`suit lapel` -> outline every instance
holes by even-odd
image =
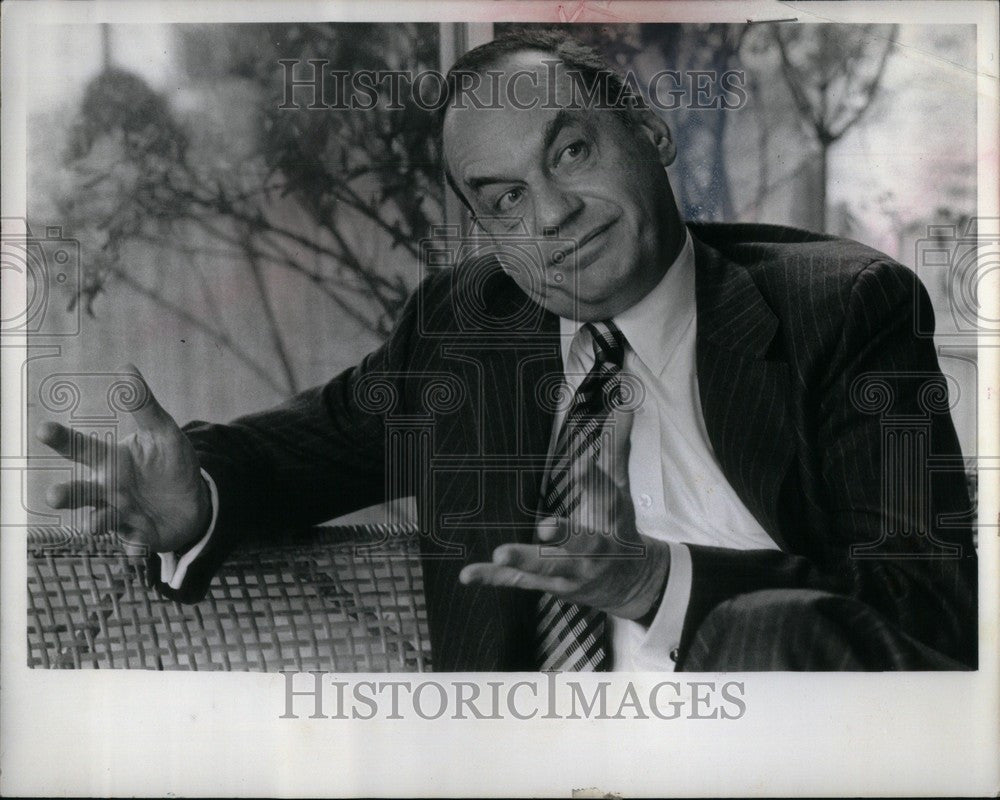
[[[787,543],[780,530],[778,497],[794,451],[794,435],[788,412],[790,374],[787,362],[767,359],[768,350],[780,324],[746,269],[694,237],[696,265],[697,344],[696,359],[701,403],[709,438],[726,477],[738,495],[778,545],[786,549]]]
[[[424,575],[429,616],[433,619],[432,642],[436,669],[456,670],[532,669],[532,623],[537,594],[459,584],[458,573],[466,563],[491,560],[493,549],[507,541],[531,542],[553,415],[539,390],[549,375],[562,376],[558,318],[532,303],[498,267],[483,275],[459,271],[452,296],[454,303],[470,297],[482,299],[481,311],[464,315],[469,324],[438,351],[443,362],[463,378],[474,401],[464,406],[458,418],[449,420],[441,433],[443,450],[460,464],[434,489],[434,520],[428,521],[437,541],[423,540]],[[447,556],[460,546],[464,557]]]
[[[488,305],[492,319],[504,321],[483,341],[483,346],[472,345],[468,352],[474,354],[483,378],[480,444],[476,445],[487,459],[494,459],[504,470],[482,486],[484,517],[499,523],[515,534],[507,537],[529,542],[533,537],[535,519],[555,408],[546,401],[544,388],[553,380],[561,381],[563,372],[560,351],[558,318],[531,301],[498,266],[489,279],[490,288]]]

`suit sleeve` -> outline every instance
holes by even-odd
[[[763,589],[806,588],[850,597],[871,607],[891,626],[967,666],[977,665],[977,566],[971,529],[967,521],[970,504],[957,438],[946,403],[947,389],[931,339],[916,336],[915,313],[933,319],[929,297],[913,272],[895,263],[875,262],[858,275],[848,297],[839,341],[811,387],[815,421],[808,445],[813,450],[821,493],[819,521],[794,537],[796,551],[741,551],[692,545],[692,591],[682,637],[682,652],[707,614],[721,602],[740,594]],[[883,447],[883,428],[888,420],[929,421],[926,452],[958,465],[949,470],[926,470],[923,482],[906,474],[912,449]],[[878,414],[857,401],[858,381],[877,378],[870,400],[883,404]],[[911,496],[886,493],[892,479],[898,477]],[[878,548],[862,557],[858,548],[875,543]]]
[[[390,338],[357,366],[345,370],[325,384],[304,391],[275,408],[243,416],[223,425],[193,420],[182,428],[197,451],[202,469],[209,474],[217,489],[218,504],[214,527],[200,554],[188,566],[180,588],[172,588],[161,576],[161,561],[157,556],[148,561],[152,582],[165,597],[183,602],[197,602],[205,596],[212,577],[241,539],[314,525],[343,514],[388,500],[385,477],[385,413],[393,407],[398,411],[403,398],[403,379],[421,304],[418,297],[434,279],[429,277],[408,301]]]

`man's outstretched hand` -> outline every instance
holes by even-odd
[[[614,445],[573,479],[583,484],[582,498],[570,517],[549,517],[538,523],[536,544],[504,544],[495,549],[492,562],[468,564],[459,575],[462,582],[544,591],[581,605],[589,606],[626,619],[641,619],[657,609],[669,572],[670,554],[667,544],[637,532],[628,479],[629,438],[632,418],[630,412],[616,411],[612,416]]]
[[[200,473],[198,457],[190,442],[170,415],[159,405],[138,369],[130,364],[125,369],[146,387],[142,404],[130,412],[137,430],[116,444],[108,444],[51,421],[43,422],[35,433],[38,439],[59,454],[84,466],[84,478],[50,486],[45,499],[55,509],[91,507],[90,514],[84,516],[83,533],[115,532],[130,554],[177,551],[192,543],[205,534],[211,517],[211,503],[208,488]]]

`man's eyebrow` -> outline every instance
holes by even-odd
[[[554,118],[547,123],[544,130],[543,143],[543,152],[547,152],[563,128],[569,125],[577,122],[580,115],[578,111],[562,108]]]
[[[559,110],[555,116],[544,127],[542,152],[547,152],[563,128],[578,121],[579,112],[565,108]],[[472,190],[478,190],[484,186],[500,183],[510,182],[512,179],[500,176],[478,176],[470,178],[466,182]]]

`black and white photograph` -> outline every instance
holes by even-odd
[[[996,794],[1000,789],[997,677],[1000,276],[997,6],[986,2],[715,3],[578,0],[559,3],[10,3],[3,6],[3,631],[2,791],[33,796],[681,796]]]

